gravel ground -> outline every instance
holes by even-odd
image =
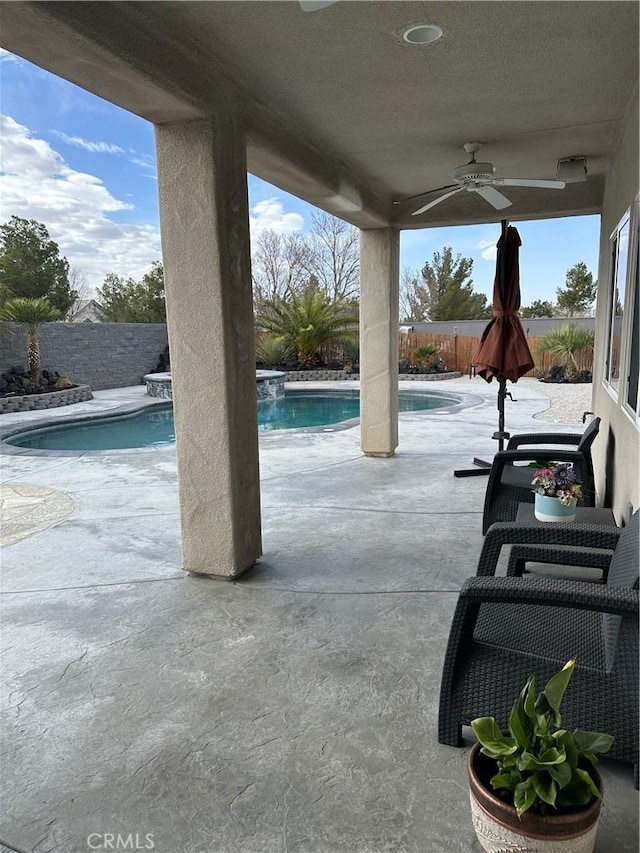
[[[519,384],[530,386],[534,385],[550,399],[550,407],[544,411],[536,414],[535,419],[556,423],[574,423],[581,422],[583,413],[592,409],[592,383],[563,384],[541,383],[537,379],[527,378],[519,379]]]
[[[592,410],[592,383],[563,384],[543,383],[534,378],[520,378],[514,389],[514,396],[517,396],[517,389],[523,387],[533,390],[549,398],[549,408],[542,410],[534,416],[538,420],[562,424],[581,424],[583,412]],[[463,380],[449,380],[454,383]],[[513,387],[508,383],[508,390]]]

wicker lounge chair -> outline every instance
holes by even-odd
[[[462,727],[478,716],[493,715],[505,728],[514,698],[531,673],[542,684],[572,656],[577,660],[574,676],[563,702],[563,725],[610,733],[616,738],[609,757],[634,763],[636,788],[638,784],[638,583],[640,523],[637,511],[624,528],[581,525],[548,525],[551,530],[516,524],[496,524],[489,532],[482,555],[477,576],[466,581],[461,590],[451,628],[442,676],[439,717],[439,742],[460,747]],[[605,584],[545,577],[493,577],[500,547],[508,541],[553,543],[554,536],[557,541],[579,548],[613,550]]]
[[[500,521],[512,521],[516,518],[518,503],[535,501],[531,485],[534,471],[529,467],[513,464],[517,462],[529,463],[536,460],[549,460],[572,463],[583,486],[584,499],[581,503],[586,506],[594,506],[595,488],[593,467],[591,455],[591,447],[599,431],[600,418],[595,418],[581,435],[556,433],[528,433],[512,436],[506,450],[495,453],[486,490],[483,519],[483,534],[494,523]],[[562,445],[553,448],[547,445]]]

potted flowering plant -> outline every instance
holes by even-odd
[[[582,489],[572,464],[558,464],[557,466],[544,468],[535,471],[532,483],[535,499],[534,514],[537,519],[544,522],[557,521],[573,521],[575,517],[575,512],[577,501],[582,498]]]
[[[468,765],[473,823],[480,845],[489,853],[517,850],[532,853],[554,852],[589,853],[593,850],[603,794],[602,779],[595,768],[596,754],[609,751],[614,739],[609,735],[577,729],[570,731],[562,727],[560,704],[574,670],[576,660],[571,660],[547,682],[543,691],[536,698],[535,677],[528,679],[511,710],[507,734],[503,733],[493,717],[482,717],[472,721],[471,725],[478,740],[470,753]]]

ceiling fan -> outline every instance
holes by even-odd
[[[474,141],[463,145],[465,151],[472,157],[469,162],[454,169],[453,176],[455,183],[432,190],[424,192],[395,203],[399,204],[435,191],[450,190],[412,213],[413,216],[420,215],[450,197],[464,190],[477,193],[496,209],[501,210],[512,205],[511,201],[494,187],[498,186],[529,187],[551,189],[563,189],[566,185],[564,181],[515,178],[506,178],[494,177],[494,165],[487,162],[477,162],[475,156],[482,144]]]

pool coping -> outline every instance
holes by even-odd
[[[107,409],[88,412],[75,413],[68,411],[61,417],[44,417],[32,420],[27,424],[13,423],[5,427],[0,424],[0,455],[13,455],[51,458],[88,456],[92,457],[168,451],[175,451],[175,441],[160,445],[99,450],[57,450],[21,447],[7,443],[7,439],[17,434],[30,432],[49,427],[61,426],[132,415],[151,407],[166,407],[172,405],[172,401],[164,398],[148,397]],[[406,416],[428,417],[446,414],[456,414],[466,409],[482,405],[485,401],[482,397],[466,392],[443,392],[442,396],[460,398],[458,403],[433,409],[399,412],[399,417]],[[360,417],[335,423],[312,427],[298,427],[276,430],[258,430],[259,439],[302,434],[328,434],[351,429],[359,425]],[[285,389],[297,393],[311,393],[321,391],[328,393],[343,393],[348,390],[360,392],[358,387],[345,388],[343,383],[329,389],[323,382],[322,387],[310,388],[299,388],[300,383],[293,383]],[[440,392],[425,388],[399,388],[399,394],[420,396],[426,393],[435,394]]]

